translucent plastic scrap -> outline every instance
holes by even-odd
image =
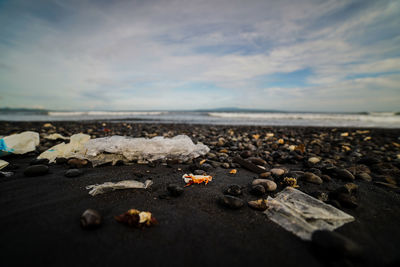
[[[56,158],[64,157],[65,158],[75,157],[80,158],[85,158],[86,149],[85,149],[84,145],[90,138],[90,136],[85,134],[80,133],[71,136],[69,143],[61,143],[54,146],[49,149],[38,156],[38,159],[46,158],[51,163],[55,162]]]
[[[345,213],[338,209],[291,187],[286,187],[284,190],[277,194],[276,198],[267,197],[267,208],[264,212],[268,217],[268,218],[299,237],[304,240],[311,240],[312,233],[317,230],[329,230],[331,231],[349,222],[354,221],[354,217]]]
[[[122,189],[129,189],[133,188],[146,189],[152,185],[153,184],[152,180],[146,180],[144,183],[133,180],[125,180],[115,183],[111,182],[107,182],[102,184],[98,184],[86,186],[86,189],[90,189],[89,194],[93,196],[115,190]]]
[[[0,156],[5,155],[10,153],[17,154],[24,154],[35,150],[38,145],[40,140],[38,132],[26,131],[19,134],[15,134],[1,138],[0,141]]]
[[[189,137],[185,135],[179,135],[172,138],[166,138],[159,136],[150,139],[144,138],[134,138],[119,136],[114,136],[89,140],[85,145],[87,152],[86,156],[89,160],[93,157],[96,157],[103,153],[122,155],[129,161],[136,160],[146,160],[151,161],[168,158],[176,158],[184,161],[190,159],[206,154],[210,150],[207,146],[200,143],[195,145]]]
[[[46,136],[45,135],[45,139],[52,140],[62,139],[63,140],[68,140],[71,138],[63,136],[62,135],[57,133],[54,133]]]
[[[1,160],[0,161],[0,170],[7,166],[9,163],[7,161]]]

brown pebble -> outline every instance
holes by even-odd
[[[87,165],[88,163],[88,161],[84,159],[69,159],[68,161],[68,165],[69,165],[76,168],[81,168]]]
[[[248,202],[248,206],[256,210],[258,210],[263,211],[267,209],[267,200],[265,199],[261,199],[257,200],[251,201]]]
[[[264,179],[270,177],[271,175],[271,173],[269,172],[266,172],[259,174],[259,177]]]

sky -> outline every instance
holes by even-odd
[[[68,1],[64,0],[42,1],[0,0],[0,107],[20,107],[60,110],[156,110],[203,109],[230,107],[295,111],[400,111],[400,1],[339,0],[331,1],[307,0],[285,1],[219,0],[178,1],[158,0],[134,1]]]

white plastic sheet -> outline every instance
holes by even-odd
[[[17,154],[24,154],[35,150],[38,145],[40,140],[38,132],[26,131],[19,134],[15,134],[4,137],[0,139],[0,156],[5,155],[10,153]]]
[[[102,184],[98,184],[86,186],[86,189],[90,189],[89,194],[93,196],[115,190],[126,189],[134,189],[132,188],[146,189],[152,185],[153,184],[152,180],[146,180],[144,183],[133,180],[125,180],[115,183],[111,182],[107,182]]]
[[[331,231],[349,222],[354,221],[354,217],[338,209],[319,200],[291,187],[287,187],[277,194],[276,198],[267,197],[267,208],[264,212],[268,217],[268,218],[299,237],[304,240],[311,240],[312,233],[317,230],[329,230]]]
[[[0,161],[0,170],[7,166],[9,163],[7,161],[1,160]]]

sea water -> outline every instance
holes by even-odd
[[[124,121],[131,121],[143,123],[176,123],[199,124],[226,125],[249,125],[272,126],[313,126],[336,127],[371,127],[394,128],[400,128],[400,116],[390,112],[380,113],[345,113],[291,112],[233,112],[179,111],[38,111],[23,111],[16,112],[10,110],[6,111],[0,111],[0,121],[70,121],[93,120],[108,120],[117,122]]]

